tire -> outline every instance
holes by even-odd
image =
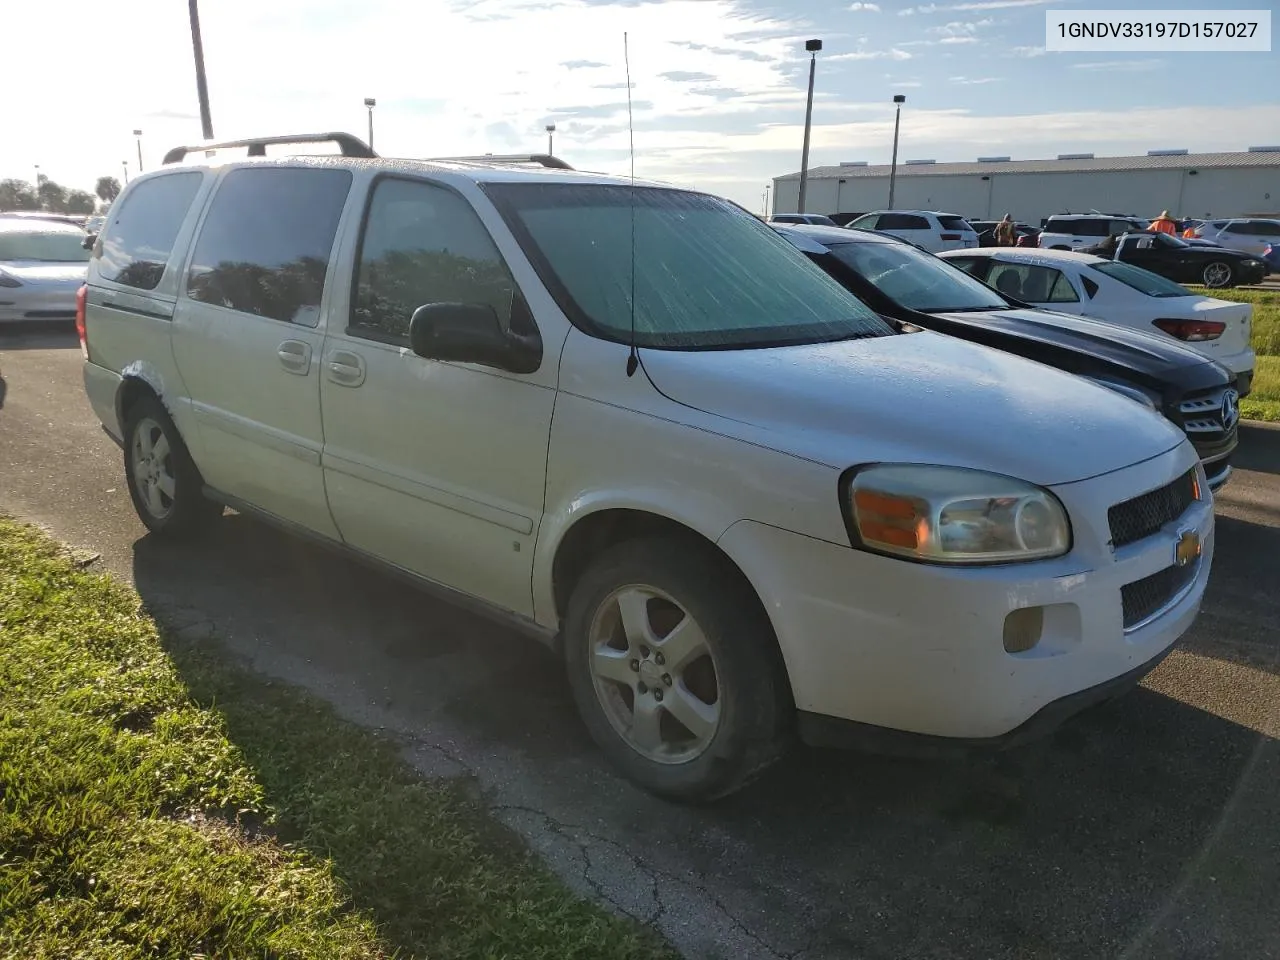
[[[776,639],[753,590],[713,549],[674,538],[655,538],[625,542],[608,549],[590,565],[572,591],[565,622],[564,649],[568,677],[579,712],[596,743],[623,774],[655,795],[680,802],[707,802],[740,790],[781,756],[789,743],[795,711]],[[642,731],[636,724],[637,715],[649,720]],[[631,613],[624,625],[623,607]]]
[[[178,538],[190,536],[204,529],[223,513],[222,506],[202,496],[203,481],[175,425],[161,402],[154,395],[145,394],[131,404],[125,415],[124,440],[124,462],[127,486],[137,514],[149,531],[160,536]]]
[[[1203,269],[1201,277],[1205,286],[1212,289],[1220,289],[1232,286],[1234,282],[1234,271],[1230,264],[1222,261],[1215,261],[1206,265]]]

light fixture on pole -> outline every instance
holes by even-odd
[[[143,172],[143,164],[141,144],[142,129],[133,129],[133,135],[135,136],[137,144],[138,162],[138,171],[139,173]]]
[[[197,83],[197,90],[202,126],[202,135],[206,141],[212,140],[214,135],[212,126],[198,11],[198,0],[189,0],[189,16]]]
[[[365,98],[363,102],[368,111],[368,144],[372,152],[373,148],[374,140],[373,115],[373,110],[376,105],[376,98]]]
[[[556,126],[554,123],[546,124],[545,130],[548,135],[548,147],[547,149],[548,155],[554,155],[553,146],[553,137],[556,130]]]
[[[906,100],[905,94],[894,95],[893,99],[896,109],[890,180],[889,191],[888,209],[894,209],[894,203],[900,120],[901,106]]]
[[[770,214],[769,203],[771,188],[771,184],[766,184],[764,189],[763,198],[763,214],[767,220]]]
[[[822,42],[819,38],[806,41],[805,50],[811,54],[808,85],[808,91],[802,153],[802,166],[800,177],[798,204],[798,212],[803,214],[805,209],[808,173],[808,164],[816,59],[816,53],[822,49]]]

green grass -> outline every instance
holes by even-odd
[[[44,535],[0,517],[0,956],[30,958],[355,958],[655,958],[672,956],[648,931],[577,899],[535,861],[516,838],[487,817],[464,783],[421,780],[400,760],[394,744],[340,720],[318,701],[241,669],[214,646],[183,646],[163,636],[130,589],[108,578],[79,570]]]
[[[1240,402],[1243,417],[1257,420],[1280,421],[1280,292],[1272,291],[1232,289],[1224,290],[1211,290],[1201,287],[1189,287],[1193,292],[1226,300],[1253,303],[1252,343],[1257,359],[1251,395]]]

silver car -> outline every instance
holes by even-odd
[[[84,248],[85,231],[73,225],[14,218],[0,218],[0,321],[75,319],[76,293],[85,280],[90,251]]]
[[[1255,218],[1239,218],[1235,219],[1207,221],[1196,228],[1197,236],[1222,246],[1251,254],[1258,257],[1264,257],[1267,246],[1280,246],[1280,220]]]

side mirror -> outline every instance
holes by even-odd
[[[82,241],[82,248],[88,250],[92,250],[98,236],[98,233],[88,233]]]
[[[492,306],[480,303],[441,302],[422,305],[412,315],[409,333],[411,349],[421,358],[479,364],[518,373],[533,373],[539,368],[541,360],[541,338],[536,335],[521,335],[503,329]]]

